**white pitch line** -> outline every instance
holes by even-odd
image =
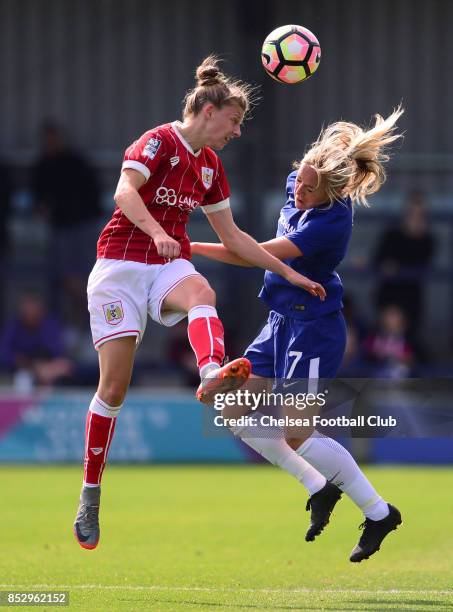
[[[401,594],[418,595],[422,594],[427,595],[449,595],[453,596],[453,590],[441,590],[385,589],[374,590],[352,589],[321,589],[305,588],[293,589],[271,588],[260,588],[256,589],[238,588],[199,587],[152,585],[123,585],[79,584],[56,585],[52,584],[0,584],[0,588],[7,589],[26,589],[31,590],[38,589],[61,590],[79,589],[96,590],[103,589],[107,590],[154,591],[172,591],[205,592],[213,593],[217,592],[230,593],[239,593],[294,594],[331,594],[386,595],[397,595]]]

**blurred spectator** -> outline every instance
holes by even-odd
[[[50,386],[68,377],[72,371],[72,363],[63,356],[62,331],[56,318],[48,314],[44,301],[40,296],[33,294],[26,294],[21,297],[17,308],[18,314],[17,318],[7,321],[0,333],[0,364],[3,370],[13,374],[15,385],[22,390],[29,390],[35,385]]]
[[[52,300],[59,311],[64,311],[72,325],[81,327],[85,325],[87,316],[86,297],[86,286],[87,278],[96,258],[96,243],[99,229],[98,223],[101,213],[99,184],[95,171],[81,154],[68,146],[61,128],[53,122],[47,122],[42,126],[40,154],[32,170],[32,190],[36,210],[47,218],[51,230],[49,257],[52,276]]]
[[[436,246],[434,236],[430,228],[426,202],[423,192],[413,191],[408,197],[401,222],[397,227],[391,227],[384,231],[378,242],[377,248],[374,258],[374,262],[380,272],[381,280],[377,290],[377,304],[380,309],[390,304],[399,306],[406,314],[408,325],[408,331],[413,341],[417,341],[416,334],[422,319],[424,288],[426,280],[426,273],[432,262]]]
[[[0,319],[3,319],[5,313],[6,295],[5,289],[7,284],[7,260],[9,244],[9,230],[8,225],[11,206],[11,201],[12,185],[9,170],[4,164],[0,162],[0,207],[1,211],[0,220]]]
[[[361,377],[363,370],[363,365],[361,347],[358,337],[356,328],[347,325],[346,346],[340,370],[339,376],[346,377]]]
[[[369,326],[363,317],[357,306],[357,303],[353,295],[346,293],[343,297],[343,313],[347,326],[354,329],[360,343],[368,333]]]
[[[397,305],[388,305],[381,311],[377,330],[366,338],[363,346],[365,359],[371,367],[370,376],[394,378],[404,378],[410,375],[411,369],[414,364],[414,351],[407,334],[407,318],[405,312]]]
[[[354,297],[348,293],[343,296],[343,314],[345,318],[347,329],[346,347],[342,365],[340,371],[340,375],[346,377],[359,377],[366,374],[363,361],[362,346],[364,340],[368,334],[368,326],[359,312]]]

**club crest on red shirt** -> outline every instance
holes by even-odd
[[[202,181],[204,186],[208,189],[211,187],[213,179],[213,173],[214,173],[213,169],[209,168],[203,166],[201,169],[202,171]]]

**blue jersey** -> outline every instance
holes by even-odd
[[[350,198],[335,201],[331,204],[303,211],[295,207],[294,189],[297,172],[293,172],[288,176],[286,189],[287,201],[280,213],[276,237],[283,236],[295,244],[303,254],[303,256],[283,261],[297,272],[323,285],[327,294],[325,301],[321,302],[318,297],[312,296],[306,291],[291,284],[278,274],[266,270],[264,278],[264,285],[259,295],[273,310],[285,316],[304,320],[317,318],[341,309],[343,291],[341,279],[334,269],[340,264],[346,253],[352,230],[353,212]]]

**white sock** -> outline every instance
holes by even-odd
[[[200,368],[200,377],[202,381],[205,378],[211,378],[215,377],[215,371],[219,369],[220,369],[220,365],[216,363],[209,363]]]
[[[334,440],[315,431],[297,450],[297,454],[302,456],[329,480],[349,496],[364,513],[366,517],[375,520],[380,520],[389,514],[388,505],[379,495],[365,476],[351,455],[344,447]]]
[[[216,309],[214,306],[206,305],[198,305],[191,308],[188,312],[188,324],[197,318],[213,317],[218,318],[218,314]]]
[[[260,423],[260,419],[262,415],[259,411],[252,414],[257,420],[257,424],[252,426],[234,427],[230,427],[231,431],[245,443],[271,463],[278,466],[288,473],[293,476],[306,487],[310,495],[312,495],[324,487],[326,483],[326,478],[295,452],[285,441],[282,429],[277,427],[263,427]]]
[[[117,417],[123,405],[123,404],[114,407],[109,405],[100,398],[96,393],[93,398],[88,409],[92,412],[105,417],[110,417],[114,418]]]

